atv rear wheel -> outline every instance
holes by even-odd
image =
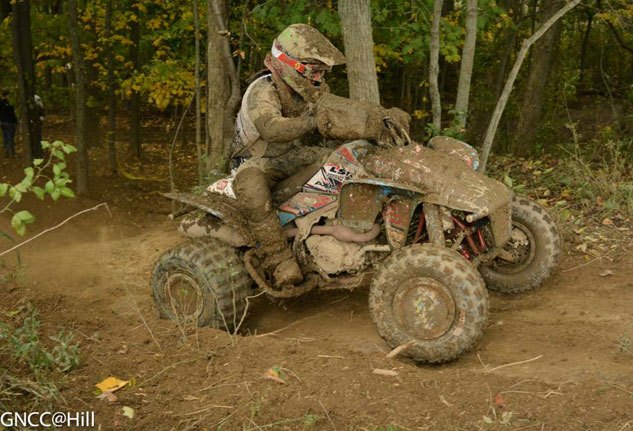
[[[235,249],[215,238],[200,238],[180,245],[164,253],[158,260],[152,276],[151,287],[155,304],[161,317],[183,322],[233,331],[242,318],[246,304],[246,298],[251,291],[252,283],[243,263]]]
[[[370,313],[380,335],[394,348],[407,343],[412,345],[402,353],[415,360],[432,363],[439,363],[453,360],[472,347],[483,336],[488,314],[488,294],[481,276],[461,255],[451,250],[424,244],[426,245],[401,248],[386,259],[375,275],[370,288],[369,303]]]
[[[556,225],[545,209],[533,202],[523,198],[514,199],[512,210],[512,220],[513,230],[511,238],[504,248],[505,254],[513,257],[512,262],[500,257],[495,258],[492,262],[480,266],[479,270],[489,289],[505,293],[517,293],[526,291],[536,288],[552,275],[557,267],[561,254],[560,236]]]

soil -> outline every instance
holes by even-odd
[[[0,315],[29,300],[40,312],[44,332],[52,334],[63,328],[74,331],[81,344],[81,364],[63,379],[59,409],[74,411],[94,410],[101,430],[307,430],[633,430],[633,319],[633,255],[620,252],[588,260],[572,254],[563,259],[559,273],[535,291],[513,296],[491,293],[491,314],[487,331],[475,349],[450,364],[430,366],[384,357],[389,349],[376,332],[367,311],[367,290],[314,292],[297,299],[274,302],[262,296],[250,300],[249,314],[238,336],[205,327],[188,332],[170,321],[158,319],[150,294],[149,281],[155,260],[168,248],[184,240],[176,233],[176,224],[165,219],[172,207],[154,192],[167,191],[167,183],[107,176],[99,150],[93,151],[98,171],[91,196],[54,203],[28,200],[24,203],[38,218],[29,235],[59,223],[76,212],[106,200],[110,213],[102,208],[76,218],[21,248],[22,269],[18,279],[0,288]],[[116,392],[117,401],[97,400],[94,385],[109,375],[134,382]],[[187,156],[196,150],[178,146],[178,181],[195,181]],[[1,158],[0,181],[18,177],[21,170]],[[147,145],[148,154],[162,167],[165,143]],[[123,406],[134,408],[134,419],[123,416]],[[375,374],[375,369],[395,371],[394,375]],[[13,265],[14,256],[3,257],[5,265]],[[0,220],[0,230],[8,231],[6,220]],[[267,371],[284,382],[263,377]]]

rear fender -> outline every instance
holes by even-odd
[[[254,245],[254,241],[250,232],[246,221],[243,217],[236,201],[225,196],[213,193],[206,195],[197,195],[190,193],[167,193],[163,195],[170,199],[200,210],[206,215],[211,216],[204,218],[197,218],[194,222],[199,222],[198,224],[204,229],[214,232],[218,231],[223,224],[226,228],[222,230],[224,237],[224,231],[229,227],[240,239],[239,243],[245,243],[242,245]],[[209,235],[214,236],[211,232]]]

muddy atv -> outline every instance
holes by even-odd
[[[527,199],[515,198],[506,186],[475,171],[477,156],[472,147],[451,138],[435,137],[426,147],[415,144],[393,148],[378,148],[367,141],[360,140],[341,145],[317,171],[303,172],[279,185],[273,194],[277,202],[279,219],[307,280],[301,286],[276,290],[262,271],[254,252],[257,246],[248,229],[232,190],[233,176],[211,184],[204,195],[173,193],[167,197],[184,204],[177,216],[186,215],[180,226],[181,232],[191,238],[188,242],[164,253],[157,262],[151,282],[154,300],[161,316],[173,319],[185,318],[198,324],[234,331],[243,320],[247,297],[260,290],[273,297],[286,298],[305,294],[314,289],[351,289],[369,285],[369,309],[378,331],[391,347],[406,345],[404,354],[418,361],[437,363],[453,360],[474,346],[484,333],[488,315],[488,288],[505,293],[521,292],[537,287],[554,272],[560,253],[559,235],[556,226],[544,209]],[[293,182],[302,186],[293,190]]]

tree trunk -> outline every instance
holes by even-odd
[[[141,139],[140,93],[133,90],[131,96],[129,104],[130,116],[130,141],[128,151],[131,155],[138,157],[142,156]],[[130,39],[132,43],[129,48],[129,57],[132,62],[134,71],[140,71],[140,52],[139,48],[140,42],[140,12],[138,4],[134,3],[131,8],[132,13],[136,18],[131,20],[130,25]]]
[[[35,101],[36,83],[34,65],[30,18],[30,0],[12,2],[12,28],[14,57],[18,73],[19,107],[22,136],[27,159],[30,163],[35,158],[43,158],[41,145],[42,127],[40,116]]]
[[[438,83],[439,67],[440,30],[440,24],[443,0],[435,0],[434,5],[433,17],[431,30],[430,49],[429,76],[430,95],[431,97],[434,133],[439,133],[441,130],[441,104],[439,87]]]
[[[106,5],[105,26],[105,36],[107,40],[106,45],[107,80],[108,86],[108,130],[107,134],[108,150],[108,156],[111,175],[116,175],[118,170],[116,155],[116,147],[115,143],[116,133],[116,106],[115,83],[115,78],[114,71],[115,67],[114,60],[114,55],[111,38],[112,34],[112,24],[113,0],[108,0]]]
[[[466,5],[465,32],[465,42],[463,47],[455,109],[455,124],[461,131],[465,130],[466,123],[468,112],[469,97],[476,44],[477,30],[477,0],[467,0]]]
[[[579,4],[581,0],[572,0],[554,14],[553,16],[540,26],[538,30],[529,38],[524,40],[511,71],[505,84],[504,89],[498,101],[490,121],[482,147],[481,152],[481,162],[479,171],[485,172],[488,158],[500,120],[514,85],[516,78],[530,47],[546,33],[552,25],[553,25],[564,15]]]
[[[562,27],[559,21],[551,26],[551,29],[534,45],[529,72],[519,113],[519,118],[515,133],[513,149],[517,155],[526,155],[532,153],[535,148],[537,130],[543,114],[543,107],[545,103],[547,86],[552,60],[559,41]],[[545,21],[555,13],[554,5],[556,0],[544,0],[543,4],[544,16],[542,21]]]
[[[220,174],[225,172],[228,166],[228,153],[234,132],[234,115],[240,100],[239,79],[234,65],[228,40],[226,8],[226,0],[209,0],[207,17],[208,21],[207,72],[207,126],[209,139],[207,150],[207,157],[208,168],[212,174]]]
[[[201,108],[201,93],[200,70],[200,30],[199,15],[198,0],[193,0],[194,27],[195,47],[195,138],[197,154],[197,159],[199,183],[201,185],[203,184],[204,176],[202,160],[201,124],[202,123]]]
[[[373,49],[374,45],[372,32],[370,2],[369,0],[339,0],[338,9],[341,20],[347,65],[347,71],[350,99],[364,100],[380,104],[380,97]]]
[[[75,125],[76,133],[75,141],[78,155],[76,169],[76,174],[77,194],[84,195],[88,192],[88,166],[86,116],[87,109],[86,102],[86,76],[85,65],[81,48],[78,25],[77,10],[77,0],[69,0],[68,7],[68,22],[72,51],[74,76],[75,78]]]
[[[582,38],[580,56],[580,62],[579,67],[580,71],[579,78],[579,83],[581,87],[584,85],[586,68],[586,59],[587,49],[592,28],[593,19],[594,15],[594,11],[590,10],[585,11],[587,18],[587,25]]]

